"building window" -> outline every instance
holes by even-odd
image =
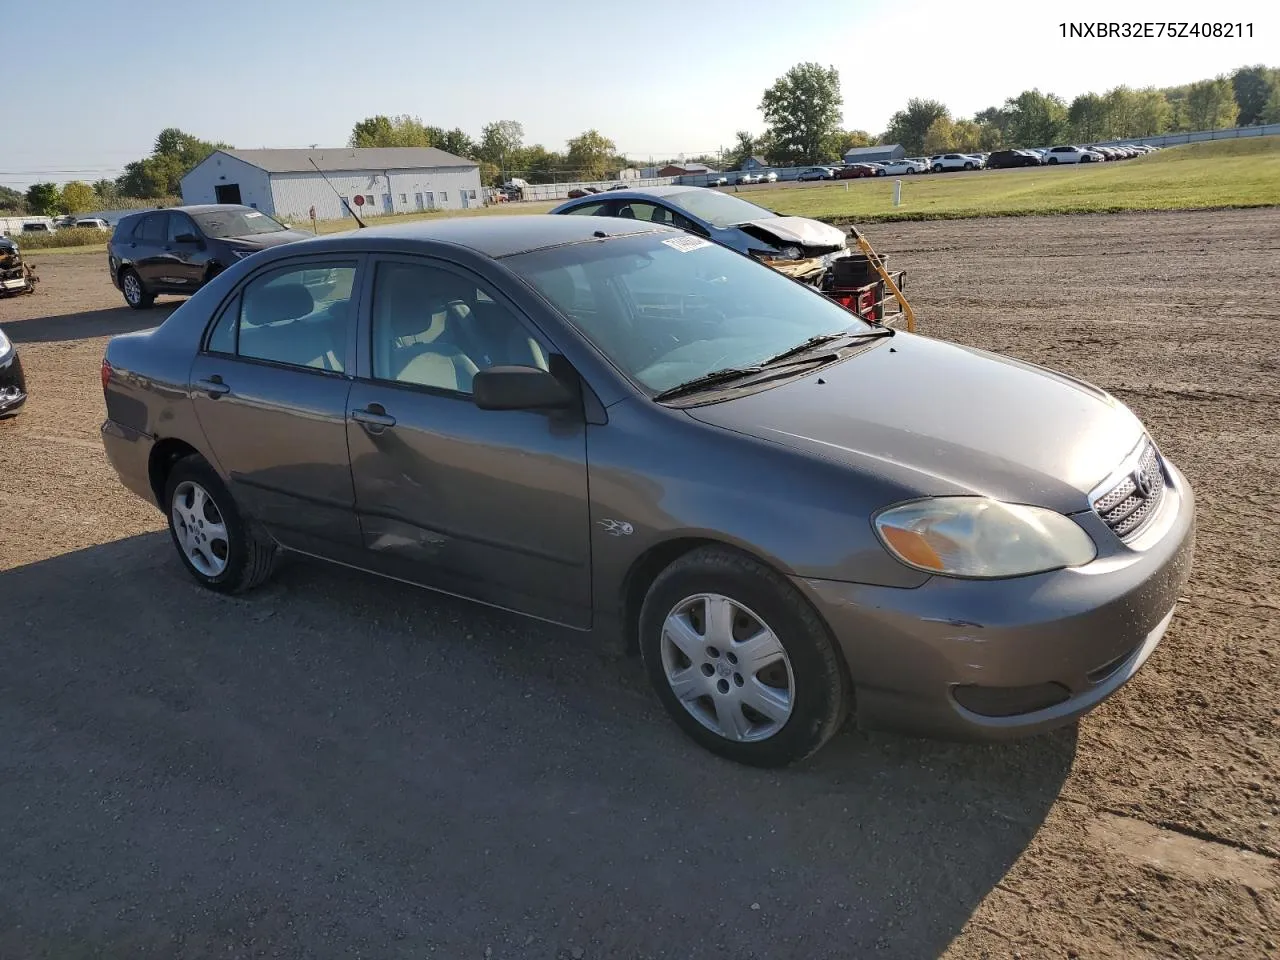
[[[468,190],[468,198],[473,200],[477,198],[475,190]]]
[[[374,203],[374,195],[365,195],[365,201],[366,205],[372,206]]]
[[[447,192],[443,191],[440,193],[442,203],[448,203],[448,196]]]
[[[347,215],[350,204],[349,197],[345,196],[340,197],[342,208],[342,214],[343,216]]]
[[[407,195],[402,192],[399,196],[399,201],[402,205],[406,205],[408,201],[407,200]]]

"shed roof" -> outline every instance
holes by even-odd
[[[456,167],[478,167],[476,161],[457,156],[433,147],[388,147],[380,148],[268,149],[232,149],[220,151],[269,173],[314,172],[311,159],[325,172],[369,170]]]

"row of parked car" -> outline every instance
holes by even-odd
[[[948,153],[927,157],[904,158],[888,161],[842,164],[818,165],[802,169],[795,178],[801,181],[837,180],[877,176],[899,176],[965,170],[1008,168],[1012,167],[1112,161],[1143,155],[1160,149],[1154,146],[1126,144],[1115,146],[1091,146],[1063,145],[1041,148],[1010,149],[991,152],[965,153]],[[734,182],[738,184],[776,182],[779,178],[775,171],[764,173],[745,173],[738,175]],[[727,185],[729,181],[725,176],[717,176],[708,182],[709,187]]]

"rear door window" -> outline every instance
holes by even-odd
[[[160,244],[164,241],[167,227],[168,215],[163,213],[150,214],[143,218],[134,231],[134,240],[150,244]]]

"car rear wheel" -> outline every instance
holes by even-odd
[[[1050,157],[1048,161],[1049,164],[1058,164],[1058,158],[1054,157]]]
[[[763,767],[785,766],[810,756],[829,740],[847,716],[851,697],[847,671],[822,620],[784,578],[748,556],[726,548],[705,547],[685,555],[665,570],[651,586],[640,613],[640,645],[648,676],[669,715],[690,738],[712,752],[738,762]]]
[[[229,492],[215,471],[200,456],[190,456],[176,462],[166,482],[164,502],[172,540],[188,572],[203,586],[222,593],[236,593],[249,590],[265,581],[273,571],[278,548],[270,537],[242,516]]]
[[[138,274],[133,269],[126,269],[121,276],[121,288],[127,304],[134,309],[146,309],[151,307],[155,300],[155,295],[147,292]]]

